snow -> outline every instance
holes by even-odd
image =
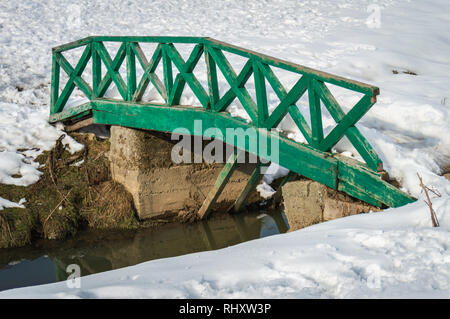
[[[38,181],[42,173],[38,169],[40,164],[35,161],[36,157],[44,151],[50,150],[54,145],[59,136],[63,133],[61,129],[52,126],[47,122],[48,114],[48,109],[42,107],[38,108],[30,105],[26,105],[7,103],[0,101],[0,143],[0,183],[19,186],[28,186]],[[61,141],[68,146],[69,151],[73,153],[82,149],[83,145],[79,144],[68,135]],[[12,207],[7,205],[8,200],[0,197],[0,211],[5,207]]]
[[[449,198],[434,201],[442,227],[431,228],[428,213],[419,202],[397,209],[390,209],[384,212],[353,216],[324,223],[293,232],[248,242],[224,249],[147,262],[135,266],[82,277],[80,289],[69,289],[65,282],[0,292],[0,298],[235,298],[435,298],[450,298],[450,292],[450,204]]]
[[[261,184],[257,185],[256,188],[256,189],[262,198],[267,199],[271,198],[276,192],[271,186],[264,181],[262,181]]]
[[[440,175],[450,166],[450,90],[450,33],[446,32],[450,23],[449,4],[447,0],[366,0],[202,1],[198,0],[122,1],[49,1],[25,0],[20,2],[4,1],[0,3],[0,41],[2,48],[0,56],[0,183],[28,185],[39,179],[35,155],[51,147],[62,131],[47,124],[51,60],[51,47],[90,35],[183,35],[208,36],[283,59],[378,86],[381,93],[376,104],[357,124],[381,158],[389,175],[400,182],[404,190],[420,199],[415,203],[399,208],[332,221],[294,232],[250,242],[221,250],[153,261],[119,270],[83,277],[81,289],[68,289],[64,283],[0,292],[1,297],[321,297],[329,298],[400,297],[450,297],[450,235],[450,182]],[[429,213],[419,186],[417,172],[422,176],[425,184],[439,191],[442,197],[432,199],[441,227],[432,229]],[[357,101],[359,96],[330,85],[330,89],[347,112]],[[279,126],[290,137],[304,143],[304,138],[288,116]],[[348,141],[344,138],[334,150],[360,159]],[[298,78],[286,72],[274,70],[288,90]],[[231,114],[249,119],[236,101],[228,110]],[[271,179],[284,173],[282,168],[272,167],[272,173],[265,176],[264,182],[269,186]],[[336,123],[324,110],[324,131],[329,132]],[[273,110],[279,102],[275,94],[269,90],[269,111]],[[303,97],[299,106],[308,121],[307,97]],[[193,95],[186,94],[182,101],[194,102]],[[229,58],[232,65],[239,66],[239,58]],[[66,143],[78,148],[69,138]],[[198,77],[202,84],[207,78]]]
[[[56,139],[63,133],[61,129],[56,128],[47,123],[48,111],[44,108],[38,108],[31,106],[0,102],[0,114],[4,114],[0,119],[0,183],[21,186],[27,186],[38,181],[41,174],[38,170],[40,164],[33,160],[43,151],[50,150],[55,144]],[[81,150],[83,146],[75,141],[68,135],[61,141],[68,146],[69,151],[74,152]],[[15,174],[21,175],[19,177],[11,177]]]
[[[26,200],[25,198],[19,199],[21,200],[17,203],[7,200],[0,197],[0,210],[2,210],[5,208],[24,208],[26,207],[22,204],[26,202]]]

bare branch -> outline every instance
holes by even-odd
[[[422,188],[425,193],[427,200],[425,202],[428,206],[430,210],[431,218],[433,226],[434,227],[439,227],[439,223],[436,215],[432,207],[432,205],[428,192],[428,190],[436,194],[434,191],[433,191],[428,187],[424,185],[421,177],[417,172],[417,175],[419,179],[421,188]]]

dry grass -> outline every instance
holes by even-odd
[[[90,192],[91,196],[87,196],[84,201],[84,207],[81,212],[81,214],[88,223],[89,227],[102,229],[107,228],[134,228],[139,225],[135,216],[135,209],[134,209],[132,196],[128,193],[122,185],[111,181],[107,181],[93,188],[93,192]]]
[[[27,201],[26,208],[7,208],[0,212],[0,248],[23,246],[30,243],[34,238],[61,239],[74,235],[80,227],[87,226],[101,228],[134,228],[139,225],[133,205],[131,195],[127,193],[123,187],[112,182],[109,170],[109,162],[106,155],[109,149],[109,141],[99,140],[92,134],[84,134],[72,133],[73,138],[86,146],[84,150],[75,154],[69,154],[59,138],[54,149],[39,156],[38,161],[45,165],[42,169],[43,174],[38,182],[28,187],[21,187],[0,184],[0,196],[16,201],[26,197]],[[70,165],[79,160],[85,160],[79,167]]]

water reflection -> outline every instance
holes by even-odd
[[[33,246],[17,249],[0,250],[0,290],[66,280],[69,275],[66,271],[68,264],[79,264],[82,276],[133,265],[143,262],[156,259],[177,256],[201,251],[219,249],[247,241],[286,232],[289,228],[284,212],[263,212],[234,215],[223,214],[217,215],[207,221],[189,225],[171,224],[163,226],[157,229],[146,229],[135,231],[82,231],[75,237],[62,242],[48,241],[41,241]]]

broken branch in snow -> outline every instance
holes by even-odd
[[[433,193],[440,197],[440,194],[426,186],[423,183],[421,176],[417,173],[417,175],[419,179],[421,188],[422,188],[425,193],[426,197],[427,197],[427,201],[424,202],[428,205],[428,206],[430,210],[431,218],[433,226],[434,227],[439,227],[439,223],[436,215],[432,207],[432,204],[429,196],[428,191],[429,190]]]

